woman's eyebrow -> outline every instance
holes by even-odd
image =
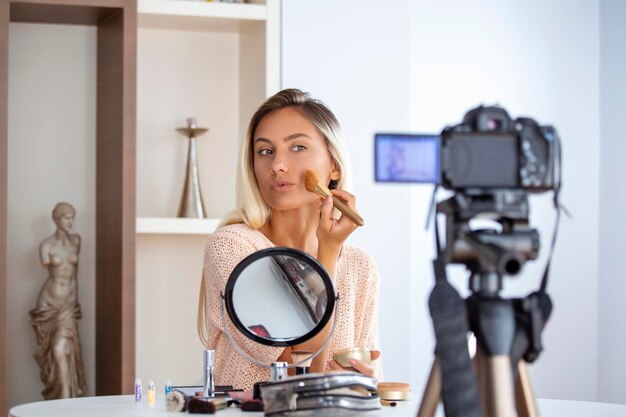
[[[295,133],[290,135],[285,138],[284,139],[285,142],[293,140],[304,137],[305,138],[311,139],[310,136],[304,133]]]
[[[290,141],[300,138],[305,138],[310,139],[312,138],[308,135],[304,133],[293,133],[284,138],[283,141],[287,142]],[[271,145],[271,140],[268,139],[263,137],[259,137],[254,140],[255,144],[259,142],[270,143]]]
[[[272,142],[268,139],[261,137],[257,138],[254,141],[255,144],[259,142],[271,143]]]

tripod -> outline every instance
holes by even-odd
[[[503,387],[502,392],[494,392],[495,396],[493,401],[489,401],[489,398],[481,398],[482,403],[485,404],[484,408],[488,410],[487,415],[511,415],[509,410],[517,409],[518,417],[535,417],[539,415],[537,411],[526,365],[524,362],[520,362],[517,369],[518,375],[515,382],[515,407],[512,403],[510,385]],[[418,413],[418,417],[434,416],[441,397],[441,378],[440,371],[437,360],[434,360],[422,401]],[[506,381],[508,376],[501,375],[501,379]]]
[[[438,257],[434,262],[436,282],[429,301],[437,343],[434,360],[417,417],[433,417],[440,399],[443,399],[446,417],[539,417],[526,364],[534,361],[542,350],[541,332],[552,308],[550,299],[543,289],[520,299],[504,299],[498,294],[502,288],[502,276],[517,274],[526,260],[536,258],[539,248],[538,232],[528,227],[528,212],[526,196],[522,191],[472,196],[459,194],[437,205],[437,212],[447,215],[446,249],[442,250],[437,236]],[[470,288],[472,293],[465,301],[447,281],[445,268],[448,263],[463,263],[470,271]],[[469,220],[482,213],[498,214],[497,220],[502,226],[502,231],[488,230],[472,231],[469,227]],[[468,330],[475,335],[477,343],[476,356],[470,360],[467,345]]]

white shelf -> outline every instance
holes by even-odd
[[[267,20],[267,6],[263,4],[244,4],[179,0],[138,0],[138,23],[140,28],[150,28],[184,30],[237,31],[241,22],[263,22]]]
[[[169,234],[192,235],[207,235],[215,231],[219,223],[219,219],[203,219],[181,218],[166,218],[140,217],[136,219],[136,232],[139,234]]]

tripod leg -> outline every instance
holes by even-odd
[[[519,417],[539,417],[534,395],[532,388],[527,365],[525,361],[520,360],[518,364],[518,368],[516,384],[516,403]]]
[[[442,382],[441,381],[441,372],[436,358],[435,357],[429,376],[418,412],[417,417],[434,417],[438,405],[441,397]]]
[[[516,417],[516,414],[513,377],[512,373],[510,357],[506,355],[486,356],[479,351],[478,355],[479,370],[479,383],[480,397],[487,417]]]

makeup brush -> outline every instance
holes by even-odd
[[[189,398],[185,396],[180,390],[175,390],[166,395],[166,407],[167,411],[172,412],[179,412],[186,411]]]
[[[337,197],[333,195],[327,187],[322,184],[317,174],[311,170],[306,170],[305,175],[305,186],[307,190],[319,196],[323,200],[330,195],[333,199],[333,205],[343,214],[358,226],[363,226],[365,221],[353,210]]]

